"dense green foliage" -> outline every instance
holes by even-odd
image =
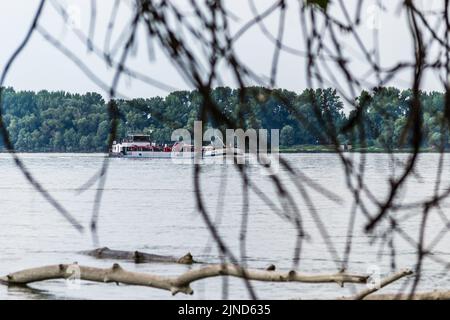
[[[353,111],[346,117],[342,100],[333,89],[308,89],[299,94],[285,90],[270,90],[258,87],[248,87],[244,95],[238,90],[220,87],[213,90],[211,96],[219,108],[219,112],[225,115],[241,128],[249,128],[280,129],[280,142],[282,146],[307,145],[328,145],[337,141],[341,143],[361,144],[359,132],[355,129],[340,133],[348,121],[357,114]],[[27,91],[16,92],[11,88],[4,88],[3,93],[3,119],[9,131],[11,140],[18,151],[92,152],[97,151],[105,151],[110,125],[106,103],[100,94],[88,93],[83,95],[60,92],[41,91],[36,93]],[[163,98],[157,97],[147,99],[117,100],[120,116],[118,136],[122,137],[131,132],[149,133],[156,142],[169,142],[173,130],[179,128],[191,129],[202,104],[202,98],[197,91],[176,91]],[[394,88],[381,88],[371,93],[363,92],[356,102],[366,104],[358,128],[364,128],[365,145],[393,149],[401,147],[408,147],[408,130],[404,130],[407,123],[411,94],[409,90],[401,91]],[[444,98],[442,92],[421,93],[423,116],[423,146],[436,146],[448,143],[448,134],[443,123]],[[209,125],[215,126],[212,115]]]

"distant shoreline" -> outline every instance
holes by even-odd
[[[414,151],[406,149],[397,150],[393,150],[390,152],[386,150],[372,150],[354,149],[356,150],[342,151],[344,153],[352,153],[359,154],[363,153],[372,154],[412,154]],[[99,154],[108,155],[105,152],[73,151],[16,151],[13,153],[20,154]],[[278,151],[281,154],[304,154],[323,153],[336,154],[339,153],[332,149],[319,149],[313,150],[303,149],[305,150],[297,149],[287,149]],[[424,149],[426,150],[421,150],[417,153],[434,153],[438,154],[442,152],[436,150],[432,150]],[[6,154],[10,153],[10,152],[2,150],[0,154]],[[442,153],[450,153],[450,150],[446,150]]]
[[[337,153],[335,149],[334,145],[295,145],[290,147],[284,146],[279,146],[279,153]],[[414,152],[413,148],[394,148],[390,151],[385,148],[373,146],[363,148],[355,146],[353,147],[349,145],[347,150],[344,151],[342,145],[342,152],[351,153],[412,153]],[[419,149],[419,153],[441,153],[438,149],[434,147],[423,147]],[[450,152],[450,150],[445,150],[444,153]]]
[[[376,153],[383,154],[391,154],[389,153],[398,154],[410,154],[414,153],[413,150],[404,149],[388,151],[386,150],[369,150],[360,149],[356,150],[342,151],[344,153],[359,153],[378,154]],[[339,153],[334,150],[280,150],[279,153],[284,154],[290,154],[315,153]],[[434,153],[438,154],[442,152],[437,150],[421,150],[417,152],[420,153]],[[450,151],[450,150],[446,150],[442,153],[449,153]]]

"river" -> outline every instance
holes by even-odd
[[[114,261],[96,259],[76,253],[81,250],[92,249],[94,245],[89,226],[97,184],[79,194],[78,189],[97,172],[104,160],[101,154],[20,154],[27,167],[50,193],[87,229],[84,233],[79,233],[27,182],[8,154],[0,154],[0,275],[39,265],[79,262],[84,265],[110,267]],[[114,249],[143,251],[157,254],[181,256],[190,251],[196,259],[207,262],[219,262],[217,249],[204,250],[211,240],[209,232],[196,207],[191,165],[174,163],[161,159],[150,160],[110,159],[109,170],[101,202],[98,234],[100,245]],[[345,249],[353,197],[346,187],[346,182],[340,159],[335,154],[288,154],[283,156],[295,167],[315,182],[336,195],[331,198],[307,186],[314,208],[326,227],[329,241],[333,244],[338,256],[331,254],[312,214],[311,206],[305,203],[286,172],[280,169],[281,180],[292,194],[298,206],[308,238],[303,243],[298,270],[309,273],[337,272]],[[32,284],[27,288],[0,286],[0,299],[220,299],[223,294],[221,277],[194,282],[194,296],[177,295],[173,297],[169,292],[152,288],[83,282],[77,287],[68,285],[64,280],[54,280]],[[297,233],[293,225],[273,212],[271,208],[254,193],[250,191],[246,262],[249,267],[262,268],[274,263],[279,270],[289,270],[292,266]],[[242,214],[242,185],[239,174],[232,164],[204,163],[202,167],[201,186],[206,207],[213,219],[218,219],[220,234],[234,254],[239,257],[239,238]],[[359,210],[356,217],[348,270],[365,273],[369,269],[378,269],[383,276],[391,272],[391,250],[388,244],[380,249],[380,242],[370,243],[377,234],[366,234],[363,229],[367,220]],[[268,283],[252,282],[258,298],[279,299],[332,298],[352,294],[365,285],[346,285],[343,289],[334,284]],[[392,162],[387,154],[368,154],[364,180],[377,199],[384,199],[388,191],[388,176],[402,172],[400,162],[406,160],[407,154],[396,155],[398,162]],[[400,194],[404,202],[414,202],[431,196],[434,185],[439,154],[420,154],[417,170]],[[450,288],[449,272],[441,265],[428,258],[425,263],[419,290]],[[158,263],[140,265],[121,260],[120,265],[129,270],[166,275],[176,275],[199,265],[192,266]],[[415,267],[417,250],[398,234],[393,241],[396,255],[395,268]],[[280,205],[278,194],[269,177],[260,173],[259,167],[251,166],[248,171],[252,180],[275,204]],[[416,208],[406,211],[398,211],[392,215],[412,214],[401,226],[407,235],[417,239],[421,217]],[[429,218],[426,236],[427,243],[431,243],[436,235],[446,226],[437,213],[433,210]],[[247,299],[249,295],[242,279],[228,280],[228,298]],[[435,256],[450,262],[450,232],[447,232],[432,250]],[[447,156],[444,163],[443,180],[440,189],[446,188],[449,181],[450,163]],[[407,279],[387,287],[385,292],[396,291]],[[449,205],[446,201],[441,208],[448,219]],[[371,215],[376,212],[373,205],[367,204]],[[386,224],[382,223],[377,231],[381,232]]]

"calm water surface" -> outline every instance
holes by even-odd
[[[99,229],[100,246],[124,250],[140,250],[157,254],[181,256],[190,251],[196,259],[208,262],[219,262],[216,249],[204,250],[211,240],[203,221],[196,210],[192,177],[192,167],[187,164],[175,164],[166,160],[111,159],[100,212]],[[0,154],[0,274],[40,265],[77,262],[85,265],[108,267],[115,261],[98,260],[76,252],[94,248],[90,232],[80,234],[25,181],[8,154]],[[329,199],[320,192],[307,188],[314,206],[327,228],[329,239],[334,245],[338,257],[333,256],[320,233],[310,210],[301,197],[287,174],[281,170],[281,179],[294,195],[309,237],[303,246],[299,271],[317,273],[338,271],[344,253],[352,203],[352,197],[346,187],[344,174],[339,159],[334,154],[298,154],[285,156],[290,163],[313,180],[336,194],[336,199]],[[97,172],[103,160],[103,155],[79,154],[23,154],[24,163],[37,178],[86,228],[89,224],[97,185],[78,195],[77,189]],[[8,288],[0,285],[0,299],[220,299],[222,295],[222,279],[216,278],[195,282],[192,286],[195,292],[194,296],[177,295],[173,298],[169,292],[156,289],[110,284],[83,282],[79,288],[68,287],[63,279],[32,284],[29,288]],[[250,209],[246,262],[248,266],[258,268],[274,263],[279,269],[289,270],[292,266],[297,232],[291,224],[277,215],[254,193],[250,193]],[[239,257],[239,237],[242,214],[242,188],[239,175],[232,165],[207,163],[202,166],[202,180],[203,196],[210,214],[220,223],[220,233],[234,253]],[[377,267],[383,275],[390,273],[392,263],[389,245],[381,246],[379,241],[371,245],[374,236],[362,232],[366,219],[359,211],[356,217],[349,266],[350,271],[366,273],[367,269]],[[285,299],[296,298],[331,298],[350,294],[364,287],[348,285],[344,288],[331,284],[267,283],[253,283],[259,298]],[[421,154],[415,177],[411,178],[400,194],[404,202],[416,202],[432,194],[439,154]],[[387,177],[400,172],[400,167],[383,154],[368,154],[366,166],[366,183],[378,199],[384,199],[388,189]],[[427,260],[420,289],[450,288],[450,277],[442,265]],[[189,266],[157,263],[136,265],[128,262],[119,262],[126,269],[165,275],[176,275],[188,270]],[[416,249],[398,235],[393,241],[396,254],[395,268],[414,267]],[[256,185],[281,208],[277,193],[267,176],[261,175],[258,168],[250,167],[250,175]],[[417,239],[420,216],[414,215],[416,208],[395,214],[400,215],[410,214],[414,216],[402,224],[405,233]],[[443,228],[448,228],[434,211],[430,216],[426,239],[429,244]],[[450,235],[449,231],[433,249],[435,256],[450,262]],[[241,279],[229,279],[229,298],[246,299],[248,294]],[[449,181],[450,162],[446,160],[444,164],[442,190]],[[442,206],[444,215],[450,219],[448,202]],[[406,281],[400,282],[386,290],[397,290]],[[407,155],[397,155],[401,162]],[[369,204],[368,209],[375,213],[374,207]]]

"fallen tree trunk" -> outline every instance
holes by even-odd
[[[245,277],[251,280],[263,281],[284,282],[323,283],[330,283],[334,282],[339,284],[348,283],[365,283],[368,277],[367,275],[362,275],[343,273],[317,275],[305,274],[294,271],[283,272],[279,271],[272,271],[256,269],[244,269],[239,266],[226,264],[227,265],[211,265],[188,271],[178,276],[173,277],[153,275],[151,274],[126,271],[116,263],[110,268],[99,268],[75,265],[79,272],[78,276],[82,280],[101,282],[112,282],[157,288],[170,291],[173,295],[177,293],[194,294],[190,284],[195,281],[207,278],[219,276],[230,276],[243,278]],[[0,278],[0,283],[7,285],[25,285],[34,282],[55,279],[67,279],[73,275],[74,265],[60,264],[28,269],[9,274]]]
[[[196,262],[192,257],[191,253],[187,253],[187,254],[179,258],[171,256],[167,256],[152,254],[147,253],[138,251],[132,251],[112,250],[106,247],[95,249],[94,250],[82,251],[79,253],[91,256],[100,259],[128,260],[131,260],[137,263],[159,262],[170,263],[191,264]]]
[[[364,300],[450,300],[450,290],[446,291],[445,290],[441,291],[435,291],[427,292],[415,293],[411,296],[410,294],[376,294],[370,295],[364,298]]]

